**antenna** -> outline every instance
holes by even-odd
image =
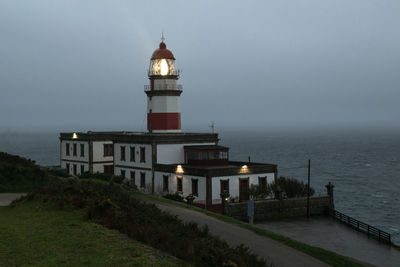
[[[212,133],[214,133],[215,127],[214,121],[213,120],[209,126],[210,130],[211,128]]]
[[[163,43],[165,39],[164,35],[164,32],[162,32],[162,36],[161,39]]]

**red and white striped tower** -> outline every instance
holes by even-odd
[[[177,84],[177,81],[179,77],[179,71],[175,69],[175,59],[173,53],[166,48],[166,44],[164,42],[164,37],[162,37],[162,41],[159,46],[159,49],[155,50],[152,55],[148,75],[151,84],[145,86],[145,92],[148,98],[147,119],[147,128],[149,132],[181,132],[181,119],[179,99],[182,92],[182,86]]]

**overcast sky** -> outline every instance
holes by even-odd
[[[167,47],[174,53],[179,68],[183,70],[179,83],[183,85],[183,93],[181,97],[182,129],[194,128],[205,129],[212,120],[218,129],[229,128],[275,129],[284,127],[369,126],[397,126],[400,120],[400,1],[370,0],[214,1],[136,1],[42,0],[28,1],[0,0],[0,130],[28,129],[83,130],[146,130],[146,97],[142,86],[148,83],[147,70],[152,52],[158,47],[162,30],[165,34]]]

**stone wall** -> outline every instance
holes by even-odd
[[[274,199],[268,200],[260,200],[254,202],[254,221],[259,222],[269,220],[288,218],[303,216],[307,216],[307,197],[302,198],[298,198],[278,200]],[[330,196],[318,196],[316,197],[310,197],[310,215],[318,215],[325,214],[330,205]],[[230,203],[226,205],[225,210],[226,215],[244,221],[248,221],[247,210],[247,202],[242,202],[240,203]]]

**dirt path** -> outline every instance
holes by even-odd
[[[15,199],[17,199],[22,196],[27,195],[24,193],[0,193],[0,206],[7,206]]]
[[[206,215],[202,213],[168,204],[154,201],[150,201],[164,211],[174,215],[178,215],[179,218],[186,222],[192,221],[197,223],[202,226],[207,224],[210,230],[210,233],[227,241],[230,245],[235,246],[239,245],[242,243],[251,249],[255,253],[271,262],[278,267],[291,266],[295,267],[304,266],[314,267],[312,266],[330,266],[325,263],[318,260],[308,255],[269,238],[255,234],[253,232],[230,223],[224,222],[215,218]]]

